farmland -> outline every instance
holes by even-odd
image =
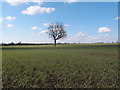
[[[41,45],[11,46],[3,46],[2,49],[2,71],[3,87],[6,88],[58,88],[114,88],[112,87],[117,88],[118,86],[118,57],[118,48],[117,44],[67,44],[63,45],[58,45],[55,47],[52,45]]]

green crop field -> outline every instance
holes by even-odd
[[[3,46],[2,49],[2,71],[3,87],[6,88],[54,88],[52,87],[59,88],[117,88],[118,86],[118,45],[116,44],[67,44],[63,45],[58,45],[55,47],[52,45],[41,45],[11,46]]]

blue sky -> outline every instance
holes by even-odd
[[[118,35],[118,19],[120,19],[118,16],[118,3],[116,2],[74,2],[70,3],[60,2],[50,2],[38,3],[34,2],[30,3],[19,3],[11,2],[7,1],[9,2],[4,2],[2,4],[2,23],[1,21],[2,27],[3,36],[2,41],[5,42],[20,42],[18,41],[25,42],[36,42],[34,43],[54,42],[49,37],[47,33],[46,34],[47,28],[49,23],[54,22],[52,23],[59,22],[63,22],[65,25],[65,29],[67,32],[67,37],[57,41],[60,42],[74,42],[79,43],[77,42],[85,43],[90,42],[88,43],[95,42],[108,42],[117,41]]]

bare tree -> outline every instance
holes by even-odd
[[[54,23],[56,24],[51,23],[48,28],[49,32],[48,31],[50,38],[51,36],[54,40],[54,44],[56,47],[56,41],[59,39],[63,38],[67,36],[66,31],[64,29],[64,24],[60,23]]]

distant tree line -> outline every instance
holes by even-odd
[[[20,43],[22,42],[16,43],[13,42],[9,43],[1,43],[0,46],[9,46],[22,45],[53,45],[55,43]],[[58,45],[63,44],[70,44],[68,43],[57,43]]]
[[[24,43],[18,42],[20,43],[9,42],[11,43],[1,43],[0,46],[9,46],[22,45],[53,45],[55,43]],[[59,43],[61,42],[57,43],[58,45],[63,44],[61,45],[66,44],[79,44],[81,42],[75,43],[76,42],[70,43],[65,43],[67,42],[63,43]],[[115,42],[110,42],[113,43],[120,43],[119,41]],[[99,44],[100,43],[106,43],[104,42],[95,42]]]

